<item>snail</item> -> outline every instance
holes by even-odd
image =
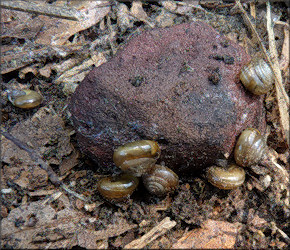
[[[283,173],[285,177],[286,181],[290,181],[286,178],[287,172],[284,167],[279,164],[275,161],[275,151],[267,146],[265,139],[260,133],[257,129],[252,128],[248,128],[243,131],[239,137],[234,150],[234,157],[237,164],[243,167],[248,167],[252,165],[259,164],[263,165],[277,172]]]
[[[237,164],[241,166],[246,167],[258,163],[266,153],[267,147],[266,143],[263,137],[257,129],[251,128],[247,128],[249,129],[244,130],[239,137],[234,150],[234,157]]]
[[[245,179],[245,173],[244,169],[236,165],[233,164],[228,167],[212,166],[208,168],[206,173],[208,181],[213,185],[221,189],[232,189],[236,188],[240,186],[244,183]]]
[[[43,98],[38,92],[31,90],[27,89],[29,90],[12,90],[12,91],[8,93],[8,98],[11,103],[15,106],[24,109],[28,109],[36,107],[42,103]]]
[[[141,140],[139,141],[131,142],[117,148],[114,152],[113,156],[113,160],[116,165],[121,168],[122,171],[127,172],[135,176],[139,177],[146,172],[152,167],[153,167],[160,155],[160,148],[157,142],[149,140]]]
[[[240,73],[240,79],[244,86],[255,95],[261,95],[266,93],[272,88],[274,80],[274,75],[272,70],[268,64],[263,58],[259,57],[254,57],[248,64],[243,67]]]
[[[143,181],[144,185],[146,188],[150,193],[158,196],[162,196],[172,191],[177,187],[179,180],[178,176],[170,169],[168,167],[159,165],[153,165],[155,166],[142,176]]]
[[[137,177],[127,174],[121,174],[121,175],[113,177],[105,177],[98,181],[97,185],[97,189],[102,196],[108,199],[119,199],[129,197],[134,191],[137,187],[139,183],[139,179]]]

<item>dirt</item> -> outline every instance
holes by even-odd
[[[68,188],[88,198],[90,201],[84,201],[56,186],[48,180],[47,175],[24,151],[1,137],[2,160],[1,177],[1,248],[74,248],[81,247],[89,249],[104,248],[112,248],[119,249],[128,246],[142,246],[142,248],[203,248],[217,246],[221,243],[221,248],[287,248],[290,243],[289,183],[281,172],[259,165],[246,168],[246,182],[240,187],[233,190],[221,190],[212,186],[205,178],[205,173],[201,171],[180,177],[179,187],[173,192],[165,197],[157,197],[150,195],[141,182],[138,188],[129,198],[122,201],[106,200],[98,194],[96,184],[99,179],[113,173],[97,167],[94,161],[80,151],[71,119],[71,115],[66,109],[75,86],[70,85],[69,92],[65,81],[56,82],[62,73],[59,66],[65,61],[69,63],[85,56],[91,58],[95,55],[109,60],[123,43],[135,33],[155,27],[164,27],[187,22],[193,19],[206,22],[218,31],[243,46],[250,55],[258,49],[252,38],[240,14],[232,14],[233,4],[228,1],[213,1],[216,5],[191,1],[190,6],[168,3],[146,2],[133,8],[135,17],[129,14],[132,3],[124,3],[121,8],[114,4],[106,12],[102,11],[97,23],[76,29],[72,28],[69,42],[61,45],[68,48],[66,54],[55,52],[51,57],[44,53],[40,59],[27,56],[25,60],[26,68],[17,68],[21,64],[13,63],[3,72],[2,90],[30,88],[41,92],[45,100],[40,106],[30,110],[23,110],[15,107],[7,100],[7,93],[3,91],[1,100],[2,120],[1,128],[6,130],[41,155],[42,159],[48,163]],[[281,133],[281,126],[278,118],[279,114],[274,91],[265,96],[268,145],[277,150],[276,157],[279,164],[289,172],[289,150]],[[4,37],[3,44],[4,48],[14,49],[15,45],[27,55],[36,48],[34,36],[39,33],[39,22],[33,30],[38,31],[27,35],[12,32]],[[266,4],[256,3],[257,30],[265,44],[268,44],[265,18]],[[23,22],[28,22],[31,14],[5,10],[5,22],[9,23],[11,29]],[[272,12],[283,22],[289,22],[289,8],[284,2],[272,2]],[[97,59],[89,63],[87,68],[78,68],[73,84],[77,85],[83,78],[79,73],[89,71],[101,62]],[[277,24],[277,47],[280,55],[283,45],[284,37],[281,26]],[[286,91],[289,96],[289,69],[282,72]],[[216,82],[220,74],[215,71],[210,81]],[[249,15],[249,1],[242,1]],[[116,168],[113,174],[117,175],[120,171]],[[80,46],[74,50],[69,46]],[[38,73],[45,67],[45,73]],[[52,34],[42,34],[42,38]],[[74,24],[68,22],[66,27]],[[72,79],[66,78],[68,84]],[[49,40],[45,41],[52,46]],[[84,65],[79,62],[77,66]]]

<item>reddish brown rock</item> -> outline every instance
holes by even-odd
[[[205,167],[214,162],[218,158],[231,154],[238,134],[247,127],[254,127],[264,131],[265,125],[262,97],[254,96],[245,90],[237,78],[241,68],[250,58],[240,46],[222,36],[207,24],[200,22],[192,22],[165,28],[154,29],[135,36],[108,62],[91,71],[77,89],[71,100],[70,108],[80,147],[86,153],[99,162],[101,166],[113,166],[112,155],[115,148],[127,142],[143,139],[152,139],[158,141],[162,148],[161,158],[168,167],[182,170],[186,168]]]

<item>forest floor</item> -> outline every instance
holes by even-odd
[[[289,117],[287,99],[289,105],[289,5],[282,1],[271,1],[271,5],[263,1],[235,1],[158,1],[63,1],[41,1],[12,1],[1,9],[2,40],[1,53],[2,94],[1,101],[2,120],[1,153],[1,248],[82,248],[86,249],[117,248],[263,248],[287,248],[290,243],[290,233],[289,138]],[[67,108],[71,96],[78,85],[91,70],[110,60],[119,48],[135,33],[159,27],[163,28],[196,20],[206,22],[223,35],[239,44],[251,55],[266,48],[270,53],[277,79],[273,90],[266,94],[264,103],[267,125],[267,144],[275,150],[274,159],[282,168],[274,169],[259,165],[248,168],[245,184],[235,190],[220,190],[212,186],[203,175],[188,178],[180,176],[180,182],[176,191],[162,198],[155,197],[147,193],[142,184],[129,199],[121,201],[107,201],[97,191],[96,183],[103,173],[98,171],[96,164],[79,150],[70,114]],[[14,106],[8,98],[12,90],[33,89],[43,95],[43,103],[32,109],[24,109]],[[5,132],[18,139],[24,150],[16,146],[17,140],[4,138]],[[32,147],[32,154],[27,153]]]

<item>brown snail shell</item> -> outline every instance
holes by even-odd
[[[13,105],[20,108],[24,109],[28,109],[36,107],[42,103],[43,98],[38,92],[31,90],[13,90],[8,94],[8,98]]]
[[[265,94],[266,93],[273,87],[274,79],[274,75],[272,70],[268,63],[262,58],[260,57],[254,57],[247,65],[243,67],[240,73],[240,79],[244,86],[250,91],[254,94],[259,95]]]
[[[253,128],[248,128],[242,132],[236,144],[234,151],[234,157],[237,164],[244,167],[259,164],[263,165],[270,169],[271,171],[278,172],[281,177],[285,179],[286,182],[289,182],[287,171],[283,166],[277,163],[275,154],[278,154],[274,150],[268,147],[264,138],[259,131]]]
[[[167,167],[159,165],[155,165],[149,172],[144,174],[142,177],[144,185],[150,193],[151,193],[158,196],[162,196],[172,191],[178,186],[179,180],[178,176],[172,170]]]
[[[257,129],[252,128],[248,128],[243,131],[239,137],[234,150],[234,157],[237,164],[241,166],[245,167],[256,164],[262,160],[268,148],[265,141],[263,137]]]
[[[216,166],[212,166],[207,169],[207,178],[210,183],[220,189],[232,189],[236,188],[240,186],[244,183],[245,179],[245,172],[243,168],[239,167],[236,165],[229,165],[231,166],[225,168],[223,167]]]
[[[157,142],[149,140],[141,140],[139,141],[131,142],[119,147],[114,151],[113,158],[114,163],[119,167],[125,172],[128,172],[136,176],[140,176],[144,173],[148,171],[152,167],[153,167],[157,160],[160,155],[160,148]]]
[[[113,177],[105,177],[98,181],[97,185],[97,189],[102,196],[108,199],[116,199],[129,197],[134,191],[137,187],[139,183],[139,179],[137,177],[127,174],[121,174],[121,175]]]

